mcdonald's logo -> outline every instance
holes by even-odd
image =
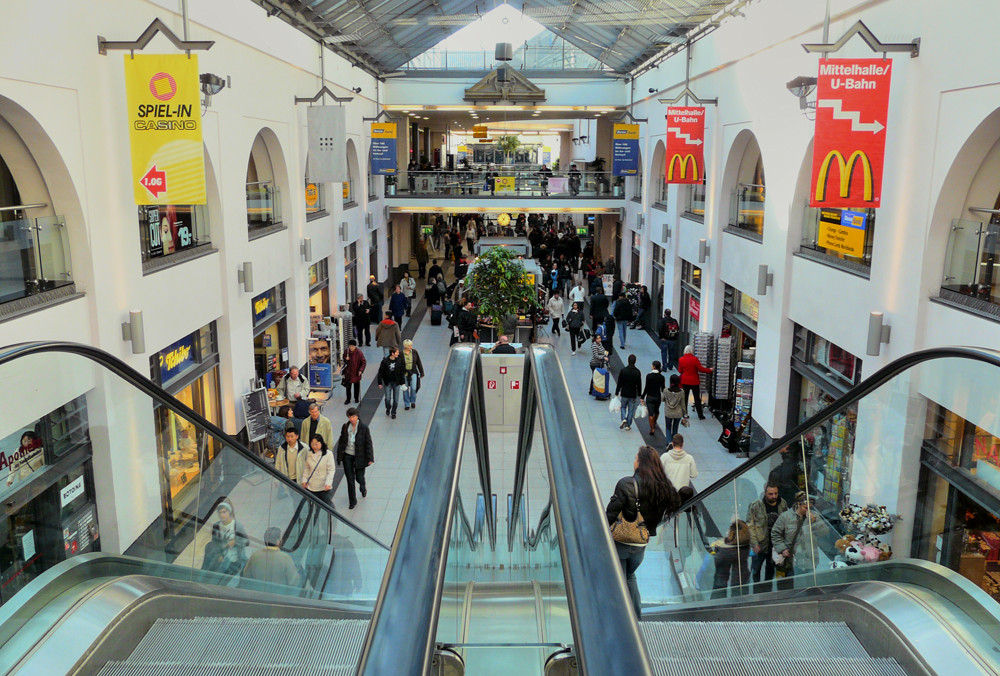
[[[846,161],[843,154],[839,150],[831,150],[825,157],[818,171],[815,189],[815,202],[825,201],[830,167],[835,158],[837,162],[839,173],[839,194],[841,198],[848,198],[851,193],[855,165],[860,161],[863,179],[863,201],[869,202],[873,200],[873,193],[874,189],[871,163],[865,152],[856,149]]]
[[[667,182],[674,180],[674,172],[675,160],[680,170],[679,174],[679,179],[688,179],[687,168],[689,161],[692,165],[692,171],[691,178],[697,179],[700,175],[697,160],[690,152],[682,157],[679,153],[675,153],[671,158],[667,168]]]

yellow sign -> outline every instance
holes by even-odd
[[[390,138],[395,139],[397,134],[397,128],[396,123],[373,123],[371,129],[371,134],[372,138]]]
[[[173,205],[206,204],[206,197],[198,60],[196,55],[177,54],[163,55],[136,54],[124,56],[132,171],[132,184],[136,205]]]
[[[749,318],[756,324],[759,320],[759,301],[748,294],[740,292],[739,309],[739,313]]]
[[[817,202],[825,200],[829,170],[834,159],[838,162],[840,198],[847,198],[851,191],[851,184],[856,163],[861,161],[863,182],[863,201],[870,202],[873,198],[873,185],[872,168],[868,157],[863,151],[855,150],[846,161],[843,154],[837,150],[832,150],[825,157],[820,167],[815,188],[815,198]]]
[[[668,165],[667,178],[668,182],[674,179],[674,168],[676,163],[680,170],[678,178],[683,179],[689,178],[687,169],[689,161],[692,165],[692,172],[690,176],[693,178],[699,178],[699,170],[697,162],[693,154],[689,153],[682,158],[680,154],[673,154]]]
[[[615,124],[613,128],[613,138],[616,140],[639,140],[639,124]]]
[[[863,258],[864,254],[865,234],[865,214],[861,212],[843,211],[836,209],[821,209],[817,243],[821,246],[836,252],[857,258]]]
[[[534,287],[536,283],[535,275],[532,273],[525,273],[525,283],[526,285]]]
[[[488,130],[486,126],[482,125],[474,125],[473,128],[473,138],[486,138],[488,135]]]
[[[163,356],[161,356],[160,361],[161,367],[165,362],[167,369],[173,369],[187,360],[190,354],[191,349],[191,345],[182,345]]]
[[[348,180],[342,183],[342,195],[344,200],[348,200],[350,196],[351,190],[351,184]]]
[[[306,205],[313,208],[316,204],[318,199],[318,188],[316,184],[307,184],[305,190],[305,195]]]
[[[515,176],[499,176],[494,178],[495,184],[495,192],[515,192]]]

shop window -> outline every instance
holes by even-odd
[[[357,251],[357,242],[353,242],[344,248],[345,286],[346,296],[352,301],[355,299],[358,292]]]
[[[639,201],[642,201],[643,193],[644,175],[642,159],[640,158],[637,174],[631,179],[631,184],[633,189],[631,195],[632,199]]]
[[[751,138],[741,158],[737,176],[737,184],[731,193],[730,212],[728,221],[729,227],[745,233],[756,239],[762,238],[764,223],[765,184],[764,172],[760,150],[756,140]]]
[[[275,174],[270,157],[270,153],[262,135],[258,133],[251,150],[246,177],[246,196],[248,228],[253,229],[266,228],[282,222],[279,190],[275,181]]]
[[[705,210],[706,186],[704,179],[701,184],[693,184],[686,186],[686,192],[687,196],[686,205],[686,212],[693,215],[704,217]]]
[[[311,331],[316,331],[319,324],[325,316],[329,315],[330,310],[329,295],[329,276],[327,259],[323,259],[309,267],[310,319]]]
[[[876,216],[876,209],[862,209],[810,208],[807,204],[803,221],[803,232],[800,250],[818,253],[835,261],[843,261],[846,266],[861,266],[866,269],[870,267],[871,262]]]
[[[65,218],[61,216],[34,216],[48,208],[47,204],[23,204],[15,181],[5,162],[0,156],[0,269],[3,273],[0,277],[0,303],[8,302],[72,284],[69,243]]]
[[[307,176],[305,179],[305,202],[307,219],[312,216],[325,214],[326,212],[323,184],[314,181]]]
[[[208,221],[208,209],[203,205],[169,205],[165,206],[138,206],[138,213],[142,258],[143,262],[171,255],[183,251],[210,244],[210,231]]]
[[[1000,491],[1000,439],[988,430],[984,429],[936,403],[931,401],[928,408],[925,439],[925,443],[944,456],[956,467],[964,468],[985,484]]]
[[[682,264],[682,282],[700,290],[701,286],[701,269],[693,264],[683,259]]]
[[[992,214],[988,221],[964,220],[956,219],[952,221],[946,255],[945,274],[941,290],[1000,306],[1000,214]],[[1000,197],[993,209],[1000,209]]]

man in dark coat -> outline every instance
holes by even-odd
[[[362,498],[367,496],[365,477],[366,468],[374,463],[373,445],[369,428],[359,420],[359,411],[353,407],[347,410],[348,422],[343,425],[336,449],[336,460],[343,466],[347,485],[350,509],[356,508],[357,500],[355,482],[360,490]]]
[[[370,323],[372,308],[371,304],[366,300],[364,295],[358,294],[356,300],[350,304],[350,308],[353,318],[353,326],[358,343],[361,343],[363,337],[363,344],[370,346],[371,342]]]
[[[595,292],[590,299],[590,315],[592,319],[593,329],[596,332],[598,326],[604,323],[605,318],[608,314],[609,302],[608,298],[604,294],[603,287],[597,287]]]
[[[384,292],[381,285],[377,282],[374,275],[370,275],[369,280],[370,280],[366,290],[368,299],[371,306],[371,319],[370,323],[378,323],[382,318],[384,298]]]

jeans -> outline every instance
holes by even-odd
[[[664,340],[659,340],[659,344],[661,359],[662,373],[673,369],[670,360],[670,351],[668,345],[670,341]]]
[[[410,317],[411,316],[412,304],[412,297],[407,297],[406,317]]]
[[[623,321],[617,327],[620,333],[620,345],[623,350],[626,346],[626,338],[628,326],[627,322]]]
[[[634,397],[621,397],[621,417],[623,421],[625,421],[628,427],[632,426],[636,409],[638,404],[638,398]]]
[[[644,326],[645,322],[646,309],[641,307],[634,321],[634,328],[640,328]]]
[[[406,380],[407,390],[402,393],[404,405],[404,407],[410,407],[415,405],[416,399],[416,386],[419,377],[417,373],[413,373],[406,376]]]
[[[665,433],[669,442],[676,433],[677,435],[680,425],[681,418],[673,418],[665,417]]]
[[[689,393],[693,392],[695,405],[698,416],[700,419],[704,419],[703,407],[700,389],[700,384],[696,385],[682,385],[684,392],[684,403],[685,413],[688,409]]]
[[[349,500],[349,506],[353,506],[357,504],[357,499],[355,481],[362,492],[366,492],[365,472],[365,468],[357,469],[354,464],[355,456],[351,455],[346,455],[342,464],[344,470]]]
[[[664,367],[672,370],[677,368],[678,360],[678,343],[677,339],[669,339],[665,341],[667,344],[668,358],[667,363],[664,364]]]
[[[619,557],[637,620],[641,620],[641,599],[635,574],[644,557],[645,548],[633,546],[615,542],[616,551]]]
[[[761,579],[761,568],[764,568],[764,582],[774,579],[776,568],[770,550],[761,549],[761,551],[752,557],[753,561],[751,572],[753,583],[759,583]],[[767,585],[768,589],[771,586]]]
[[[390,350],[392,348],[386,347],[382,347],[383,353],[383,358],[385,358],[389,356]]]
[[[392,414],[396,413],[398,405],[400,390],[400,385],[395,384],[384,385],[386,411]]]

